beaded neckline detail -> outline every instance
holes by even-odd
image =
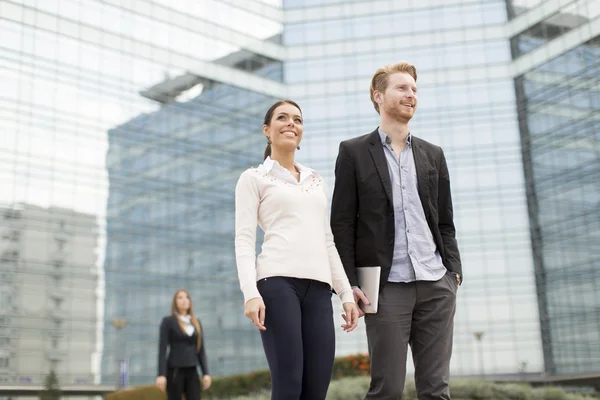
[[[274,176],[268,172],[263,168],[255,168],[254,171],[258,174],[264,179],[266,179],[276,184],[288,187],[293,187],[297,186],[301,187],[303,192],[308,193],[312,191],[321,185],[323,180],[321,176],[317,174],[313,174],[312,176],[301,183],[295,183],[280,179]]]

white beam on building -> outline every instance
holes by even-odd
[[[511,66],[511,74],[515,77],[519,76],[571,50],[593,38],[600,35],[600,16],[552,40],[546,44],[535,49],[530,52],[523,55],[515,60]]]
[[[201,61],[196,63],[195,67],[187,70],[186,72],[205,79],[234,86],[240,88],[245,89],[277,98],[285,98],[287,93],[287,89],[285,84],[266,78],[261,77],[251,73],[229,67],[208,62]]]
[[[574,0],[546,0],[539,5],[521,14],[507,23],[507,36],[510,38],[547,19],[560,11],[560,10],[574,2]]]

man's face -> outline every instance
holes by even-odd
[[[379,105],[381,115],[385,115],[399,122],[408,122],[413,116],[416,110],[417,102],[417,89],[415,80],[410,74],[401,72],[391,74],[388,78],[388,84],[384,93],[377,92],[376,99]]]

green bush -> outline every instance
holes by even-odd
[[[233,398],[227,398],[217,399],[220,400],[269,400],[271,399],[271,395],[269,391],[263,391],[265,390],[261,391],[261,392]]]
[[[345,378],[332,381],[330,385],[327,397],[327,400],[363,400],[369,383],[369,377],[353,377],[351,378]],[[269,391],[261,391],[261,392],[233,398],[221,398],[217,400],[270,400],[271,396]]]
[[[214,378],[211,389],[203,393],[203,398],[216,400],[227,399],[236,396],[246,396],[255,394],[258,396],[262,393],[268,393],[271,386],[270,374],[268,370],[262,370],[251,373],[220,378]],[[368,355],[360,354],[336,358],[333,365],[332,379],[335,380],[346,377],[361,376],[368,376],[370,373],[370,364]],[[261,397],[251,397],[252,399]]]
[[[208,399],[213,399],[230,398],[234,396],[243,396],[254,393],[259,393],[270,389],[271,385],[271,380],[269,370],[260,370],[248,374],[244,374],[212,379],[213,380],[211,388],[203,393],[202,397]]]
[[[368,388],[370,378],[367,376],[356,376],[358,377],[345,378],[337,380],[331,382],[327,395],[326,400],[363,400]]]
[[[363,376],[370,376],[370,361],[368,355],[359,354],[343,357],[335,358],[333,369],[332,377],[334,380],[346,377]]]
[[[453,400],[591,400],[595,398],[593,395],[569,394],[560,388],[550,386],[537,388],[533,388],[527,384],[495,383],[487,381],[478,381],[458,380],[451,382],[451,396]],[[369,385],[369,377],[358,376],[331,381],[326,400],[363,400]],[[218,400],[270,400],[269,392],[264,391],[260,393],[231,398],[223,398]],[[410,380],[406,384],[403,400],[417,400],[416,391],[414,381]]]
[[[44,388],[39,394],[39,400],[59,400],[61,396],[61,392],[57,376],[55,372],[52,369],[46,377],[44,381]]]
[[[202,398],[217,400],[234,398],[236,396],[252,396],[251,399],[259,399],[262,394],[269,393],[271,385],[270,374],[268,370],[260,370],[250,373],[224,377],[215,377],[209,390],[203,392]],[[346,377],[361,376],[368,376],[370,372],[370,367],[368,355],[358,354],[337,358],[334,362],[332,377],[334,380]],[[165,394],[152,385],[147,385],[118,391],[105,396],[106,400],[166,400]],[[246,399],[249,397],[240,397],[240,399]]]
[[[489,381],[459,380],[451,380],[451,395],[453,400],[597,400],[597,395],[570,394],[559,388],[550,386],[537,388],[533,388],[526,384],[508,383],[500,384]],[[369,386],[369,358],[365,355],[354,355],[335,359],[332,379],[326,400],[362,400]],[[208,390],[203,392],[202,398],[214,400],[270,400],[270,390],[271,382],[268,370],[262,370],[251,373],[213,379],[212,387]],[[166,394],[152,385],[148,385],[121,390],[105,396],[105,400],[166,400]],[[413,380],[408,380],[404,391],[403,400],[417,400],[415,384]]]
[[[166,393],[157,388],[155,385],[146,385],[148,386],[143,386],[128,388],[114,392],[104,396],[106,400],[167,400]]]

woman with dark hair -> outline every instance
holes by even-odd
[[[335,352],[335,335],[331,296],[333,287],[343,305],[345,322],[341,327],[348,332],[354,330],[358,322],[359,312],[349,283],[333,240],[329,220],[327,194],[323,180],[319,173],[294,161],[295,152],[299,147],[303,133],[303,120],[300,108],[294,101],[282,100],[275,103],[266,113],[262,130],[268,141],[263,163],[256,168],[251,168],[242,173],[236,186],[235,199],[235,245],[237,266],[241,289],[244,295],[244,313],[259,328],[271,375],[273,400],[325,400],[331,377]],[[264,243],[257,259],[255,253],[257,224],[264,230]]]
[[[184,393],[187,400],[200,400],[201,394],[200,379],[197,370],[198,363],[203,371],[203,389],[208,389],[211,384],[206,358],[203,334],[200,323],[193,312],[191,300],[188,290],[180,289],[174,294],[171,310],[171,315],[164,317],[161,323],[160,328],[158,367],[158,375],[156,379],[156,384],[162,391],[166,390],[168,400],[181,400]],[[167,359],[167,348],[169,352]]]

